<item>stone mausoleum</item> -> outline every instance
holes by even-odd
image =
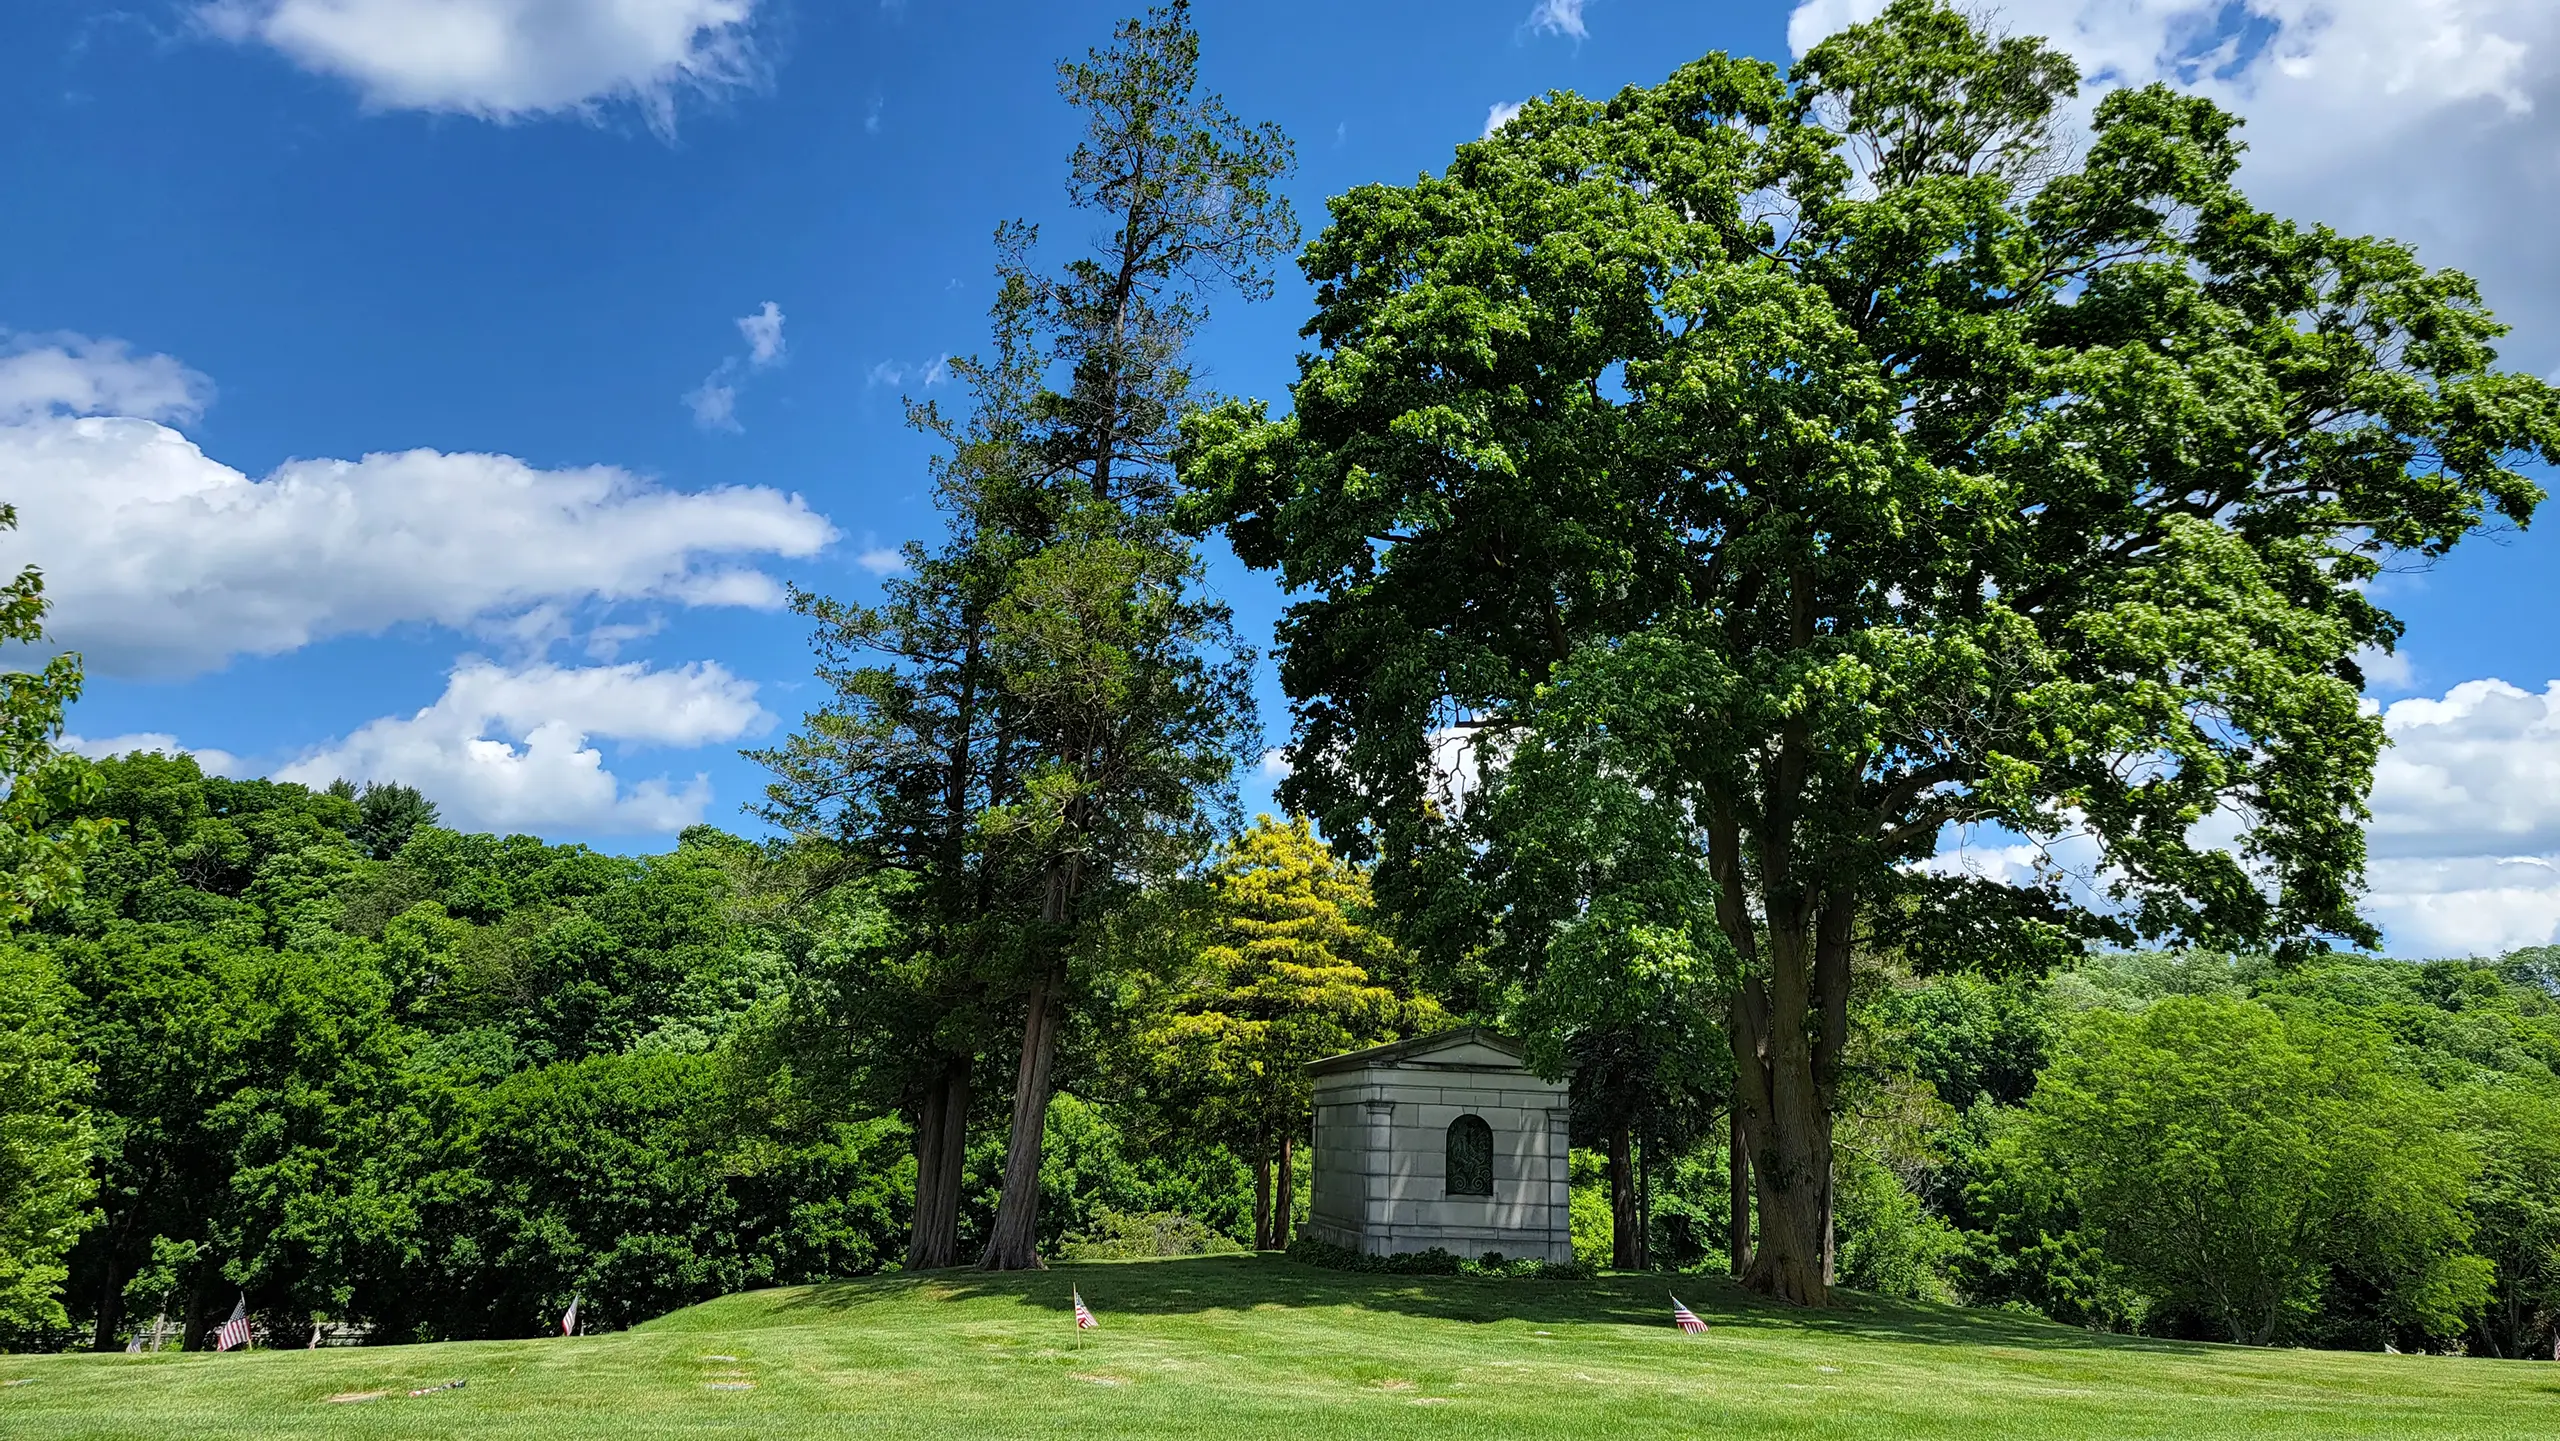
[[[1311,1064],[1315,1121],[1310,1215],[1304,1231],[1315,1239],[1376,1256],[1442,1248],[1457,1255],[1571,1261],[1567,1087],[1530,1073],[1518,1044],[1482,1028],[1467,1028],[1337,1056]]]

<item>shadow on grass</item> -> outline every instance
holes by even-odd
[[[1463,1323],[1668,1325],[1672,1292],[1711,1323],[1868,1339],[2050,1351],[2104,1349],[2192,1352],[2193,1343],[2104,1335],[2024,1317],[1891,1301],[1851,1292],[1837,1292],[1834,1306],[1819,1311],[1772,1303],[1721,1277],[1612,1274],[1581,1282],[1342,1273],[1263,1254],[1133,1262],[1063,1263],[1047,1272],[993,1273],[956,1269],[831,1283],[758,1297],[764,1313],[789,1325],[924,1300],[961,1301],[1004,1298],[1065,1313],[1073,1290],[1100,1312],[1152,1316],[1248,1310],[1267,1305],[1312,1309],[1346,1307]]]

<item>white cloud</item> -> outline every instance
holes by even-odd
[[[1577,40],[1588,38],[1583,14],[1587,0],[1539,0],[1525,24],[1532,31],[1565,35]]]
[[[2381,711],[2391,744],[2377,767],[2372,799],[2369,913],[2390,932],[2395,953],[2490,953],[2552,941],[2560,924],[2560,681],[2536,695],[2496,679],[2465,681],[2440,699],[2402,699]]]
[[[696,424],[705,429],[738,431],[742,429],[735,418],[737,388],[728,378],[735,372],[732,365],[725,363],[703,381],[701,385],[680,398],[692,413]]]
[[[2384,651],[2369,648],[2359,650],[2354,658],[2364,675],[2369,689],[2407,691],[2414,686],[2414,672],[2412,662],[2405,651]]]
[[[411,716],[379,718],[341,739],[318,747],[276,772],[276,778],[321,787],[336,779],[405,782],[434,798],[449,825],[506,832],[664,834],[701,820],[711,800],[708,778],[698,773],[680,784],[663,775],[629,784],[608,770],[595,740],[685,748],[735,740],[770,725],[772,718],[755,700],[756,686],[707,661],[660,671],[639,663],[569,669],[543,664],[514,669],[468,659],[455,667],[440,698]]]
[[[742,386],[740,357],[725,357],[697,388],[681,397],[701,429],[739,431],[743,428],[736,418],[736,403]],[[750,348],[742,367],[762,371],[781,364],[788,354],[783,331],[786,317],[776,303],[768,299],[756,313],[737,318],[734,323]]]
[[[123,341],[62,334],[38,336],[0,332],[0,423],[12,424],[50,415],[115,413],[183,423],[199,418],[213,397],[211,380],[165,355],[133,355]]]
[[[660,131],[670,130],[676,97],[685,90],[714,91],[748,82],[755,70],[747,32],[758,0],[213,0],[195,11],[210,32],[229,40],[267,44],[306,69],[347,79],[377,108],[458,112],[498,121],[587,110],[620,99],[638,105]]]
[[[855,557],[856,564],[870,573],[883,576],[907,570],[907,559],[899,548],[887,546],[874,546],[864,550]]]
[[[92,739],[69,733],[60,736],[58,749],[93,759],[103,759],[143,752],[174,756],[182,754],[192,755],[206,774],[235,777],[247,774],[247,768],[238,756],[215,748],[183,746],[174,735],[153,732],[128,734]]]
[[[887,360],[876,363],[867,374],[867,382],[873,386],[901,386],[911,381],[926,387],[939,386],[949,380],[947,352],[928,361],[906,362]]]
[[[2249,120],[2241,135],[2252,147],[2241,177],[2255,200],[2281,213],[2412,242],[2429,265],[2461,268],[2481,281],[2490,305],[2518,327],[2514,360],[2538,374],[2560,365],[2560,254],[2543,240],[2560,222],[2560,145],[2553,144],[2553,117],[2560,116],[2560,7],[2547,0],[2010,0],[1998,8],[1998,23],[2015,33],[2045,35],[2077,57],[2095,89],[2164,79],[2211,97]],[[1803,0],[1790,16],[1789,41],[1799,53],[1824,34],[1882,11],[1884,0]]]
[[[801,498],[758,486],[680,493],[609,465],[547,471],[503,455],[414,450],[347,460],[294,460],[259,480],[210,458],[182,433],[148,418],[47,413],[0,424],[0,497],[18,504],[20,530],[0,537],[0,570],[31,562],[43,568],[54,608],[47,625],[54,643],[84,652],[97,672],[181,676],[219,667],[235,655],[279,654],[330,636],[369,633],[412,621],[476,629],[560,624],[573,607],[631,601],[769,608],[782,603],[782,588],[750,562],[763,556],[810,557],[836,536]],[[95,376],[163,373],[107,344],[57,346],[64,356],[109,355]],[[180,392],[115,386],[100,378],[92,402],[157,394],[164,414]]]
[[[2462,683],[2440,698],[2408,698],[2378,709],[2390,742],[2377,764],[2370,805],[2367,917],[2383,927],[2389,952],[2405,956],[2489,954],[2560,940],[2560,680],[2537,695],[2493,678]],[[2047,847],[2001,832],[1972,837],[1951,829],[1939,853],[1920,868],[1943,874],[1967,873],[2017,886],[2056,876],[2084,902],[2103,905],[2107,874],[2092,840],[2073,828]],[[2200,846],[2236,847],[2246,819],[2226,810],[2206,817],[2190,836]]]
[[[1518,115],[1524,107],[1525,102],[1498,102],[1489,106],[1482,132],[1482,138],[1489,138]]]
[[[764,368],[779,364],[785,355],[786,347],[783,333],[785,318],[776,302],[767,299],[757,312],[737,319],[735,323],[750,347],[749,360],[754,367]]]

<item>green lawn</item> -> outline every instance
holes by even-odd
[[[1041,1275],[900,1277],[726,1297],[615,1336],[219,1355],[1,1357],[0,1436],[15,1441],[97,1437],[474,1437],[616,1441],[701,1433],[748,1437],[1198,1436],[1242,1438],[1610,1436],[1892,1438],[2385,1437],[2546,1438],[2560,1433],[2560,1365],[2183,1345],[2107,1338],[1974,1313],[1873,1303],[1817,1315],[1757,1305],[1718,1281],[1680,1280],[1680,1295],[1714,1325],[1696,1340],[1671,1327],[1662,1278],[1614,1277],[1586,1284],[1344,1276],[1263,1256],[1068,1266]],[[1071,1284],[1101,1316],[1102,1329],[1077,1338],[1067,1312]],[[406,1390],[451,1379],[468,1387],[412,1400]]]

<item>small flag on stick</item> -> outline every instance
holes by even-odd
[[[245,1308],[245,1294],[236,1302],[234,1311],[229,1318],[219,1329],[216,1336],[217,1353],[246,1346],[250,1339],[250,1325]]]
[[[564,1313],[560,1325],[560,1335],[567,1336],[575,1334],[579,1310],[579,1298],[573,1294],[573,1299]]]
[[[1076,1329],[1080,1331],[1098,1328],[1098,1322],[1092,1313],[1081,1300],[1080,1291],[1071,1291]]]
[[[1674,1307],[1674,1322],[1685,1334],[1696,1335],[1705,1333],[1709,1327],[1703,1320],[1675,1297],[1671,1297]]]

